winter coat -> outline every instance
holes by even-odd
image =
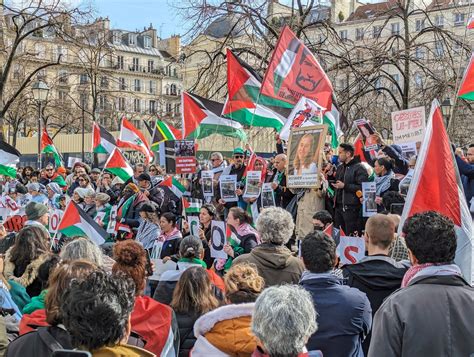
[[[317,314],[318,330],[310,338],[307,344],[307,350],[321,350],[325,357],[334,357],[344,356],[363,357],[362,342],[370,330],[372,321],[372,317],[370,303],[366,295],[357,289],[342,285],[342,280],[330,273],[316,274],[305,272],[302,277],[300,285],[309,292],[312,296]]]
[[[160,255],[160,259],[162,259],[167,256],[170,257],[179,253],[179,247],[182,240],[182,235],[180,231],[178,230],[175,235],[171,236],[172,237],[167,237],[163,244]]]
[[[313,215],[317,212],[325,209],[325,192],[321,190],[317,189],[306,189],[302,197],[298,202],[298,205],[296,219],[296,227],[295,231],[296,235],[299,240],[303,240],[305,236],[312,232],[314,229],[312,222]]]
[[[23,314],[30,314],[37,310],[44,309],[45,309],[45,298],[47,293],[46,289],[42,291],[40,295],[33,297],[30,302],[26,305],[24,307],[22,311]]]
[[[179,351],[179,357],[188,357],[191,350],[196,342],[196,338],[194,334],[194,327],[195,321],[201,316],[194,312],[190,311],[189,313],[182,313],[176,312],[176,316],[179,329],[180,344]]]
[[[251,331],[251,320],[254,307],[254,303],[247,303],[245,304],[235,304],[223,306],[207,313],[199,318],[194,325],[194,333],[197,339],[193,349],[190,355],[191,357],[208,356],[218,357],[221,356],[251,356],[256,347],[256,341]]]
[[[346,265],[342,267],[343,275],[346,280],[345,283],[349,286],[356,288],[365,293],[370,302],[373,316],[387,297],[395,291],[400,288],[403,277],[409,267],[409,264],[400,263],[389,257],[384,255],[375,255],[365,257],[358,263],[350,265]],[[364,354],[367,355],[371,339],[370,332],[363,343]]]
[[[11,279],[18,283],[26,288],[26,291],[30,297],[36,296],[40,294],[42,290],[42,284],[38,277],[38,270],[41,265],[47,257],[46,253],[41,255],[37,258],[29,263],[23,271],[19,271],[18,267],[12,262],[10,257],[12,247],[6,253],[4,263],[4,275],[7,280]]]
[[[470,206],[470,202],[474,195],[474,165],[466,162],[456,155],[455,157],[457,165],[461,178],[466,199],[468,203],[468,206]]]
[[[240,241],[239,247],[243,249],[243,253],[238,252],[234,248],[234,259],[241,255],[241,254],[250,253],[257,245],[257,238],[255,234],[251,233],[249,234],[243,235],[237,237],[241,240]]]
[[[135,239],[137,241],[143,245],[144,249],[152,249],[155,241],[160,234],[161,230],[158,224],[157,224],[147,219],[145,219],[140,222]]]
[[[367,171],[360,162],[360,158],[356,156],[347,164],[344,163],[339,165],[336,170],[335,179],[344,183],[344,188],[340,189],[336,189],[336,205],[340,207],[349,206],[360,206],[361,204],[359,199],[356,195],[356,191],[362,191],[362,182],[368,182],[368,175]]]
[[[290,191],[287,187],[287,180],[286,173],[282,172],[279,176],[279,173],[276,169],[275,172],[269,181],[278,183],[278,187],[274,190],[275,198],[275,205],[278,207],[286,208],[294,196],[294,193]]]
[[[155,357],[156,355],[141,348],[133,346],[120,344],[122,345],[116,345],[112,347],[105,346],[97,350],[95,350],[92,354],[93,357],[126,357],[124,356],[131,357]]]
[[[425,356],[435,357],[456,356],[471,356],[474,351],[474,345],[472,321],[474,320],[474,289],[460,276],[421,276],[413,278],[407,286],[394,293],[386,299],[375,315],[371,343],[368,356],[373,357],[382,356],[386,357]]]
[[[179,347],[179,338],[177,321],[173,311],[170,307],[160,303],[147,296],[140,296],[135,299],[135,304],[131,316],[131,323],[132,331],[138,334],[145,343],[144,348],[149,351],[159,356],[168,357],[175,357]]]
[[[251,263],[256,265],[260,276],[262,276],[265,281],[265,287],[283,284],[283,283],[296,284],[299,282],[301,275],[304,270],[304,266],[300,259],[294,257],[289,249],[284,246],[277,245],[270,243],[263,243],[253,249],[250,253],[241,255],[233,261],[233,265],[245,262]]]

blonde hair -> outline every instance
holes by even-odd
[[[307,133],[306,132],[301,138],[298,143],[296,150],[297,150],[296,154],[294,158],[293,165],[297,170],[301,167],[309,167],[313,161],[313,156],[311,152],[313,150],[314,144],[314,138],[311,134]],[[312,141],[311,142],[310,151],[308,155],[300,161],[299,155],[298,154],[298,150],[299,146],[304,139],[308,138]]]
[[[224,278],[226,293],[226,299],[233,303],[237,303],[254,302],[257,298],[264,288],[264,280],[258,273],[256,265],[248,263],[242,263],[231,266]]]

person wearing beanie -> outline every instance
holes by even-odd
[[[48,205],[50,208],[57,209],[59,208],[59,197],[62,193],[62,191],[60,187],[57,183],[53,182],[50,182],[50,183],[46,185],[48,201]]]
[[[39,183],[31,183],[27,185],[29,201],[32,201],[38,203],[47,204],[48,199],[47,198],[41,191],[41,187]]]
[[[158,185],[160,182],[158,177],[152,177],[147,173],[143,173],[138,176],[137,180],[139,189],[147,196],[149,200],[154,202],[160,207],[162,212],[169,211],[168,206],[168,202],[164,202],[169,201],[166,196],[164,188]]]
[[[95,194],[96,196],[94,189],[90,188],[86,188],[85,190],[86,190],[84,194],[84,201],[79,205],[84,211],[86,213],[92,218],[94,218],[96,213]]]
[[[35,226],[39,227],[46,232],[49,237],[49,233],[46,227],[49,222],[49,211],[47,206],[43,204],[35,202],[31,202],[26,205],[25,209],[25,213],[27,217],[27,221],[25,222],[24,227],[29,226]]]
[[[72,200],[77,204],[81,204],[84,200],[85,194],[86,196],[87,189],[86,189],[78,187],[74,190],[72,197]]]
[[[109,204],[110,198],[109,194],[103,193],[97,193],[95,196],[95,203],[96,211],[94,219],[100,226],[106,230],[108,226],[110,217],[111,205]]]
[[[170,307],[156,301],[149,297],[144,295],[146,283],[147,261],[147,254],[143,247],[137,242],[132,240],[128,240],[116,243],[113,249],[113,259],[116,261],[112,268],[113,274],[122,274],[132,279],[135,283],[135,303],[130,318],[131,329],[142,337],[145,342],[143,348],[159,356],[176,356],[179,348],[179,338],[178,327],[175,314]]]

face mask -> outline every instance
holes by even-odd
[[[324,227],[319,226],[317,225],[312,226],[314,227],[314,231],[323,231]]]

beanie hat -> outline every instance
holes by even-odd
[[[25,210],[26,215],[29,220],[36,220],[45,214],[48,213],[48,207],[43,204],[35,202],[31,202],[26,205]]]
[[[65,168],[61,166],[61,167],[58,168],[57,171],[58,174],[65,174],[67,172]]]
[[[151,179],[150,175],[146,173],[143,173],[138,176],[137,181],[151,181]]]
[[[17,183],[15,187],[17,192],[20,194],[27,194],[28,192],[25,186],[20,183]]]
[[[104,193],[97,193],[95,197],[96,200],[101,202],[104,203],[108,203],[110,200],[110,196],[108,194]]]
[[[84,197],[95,197],[96,193],[95,192],[92,188],[86,188],[85,191],[86,189]]]
[[[60,187],[57,183],[53,182],[52,182],[48,184],[47,183],[47,187],[51,189],[55,194],[61,194],[62,192],[61,188]]]
[[[85,197],[88,190],[88,189],[83,188],[79,187],[75,189],[74,192],[78,194],[80,198],[84,198]]]
[[[39,183],[29,183],[27,186],[28,191],[38,191],[38,192],[40,191],[40,187]]]

